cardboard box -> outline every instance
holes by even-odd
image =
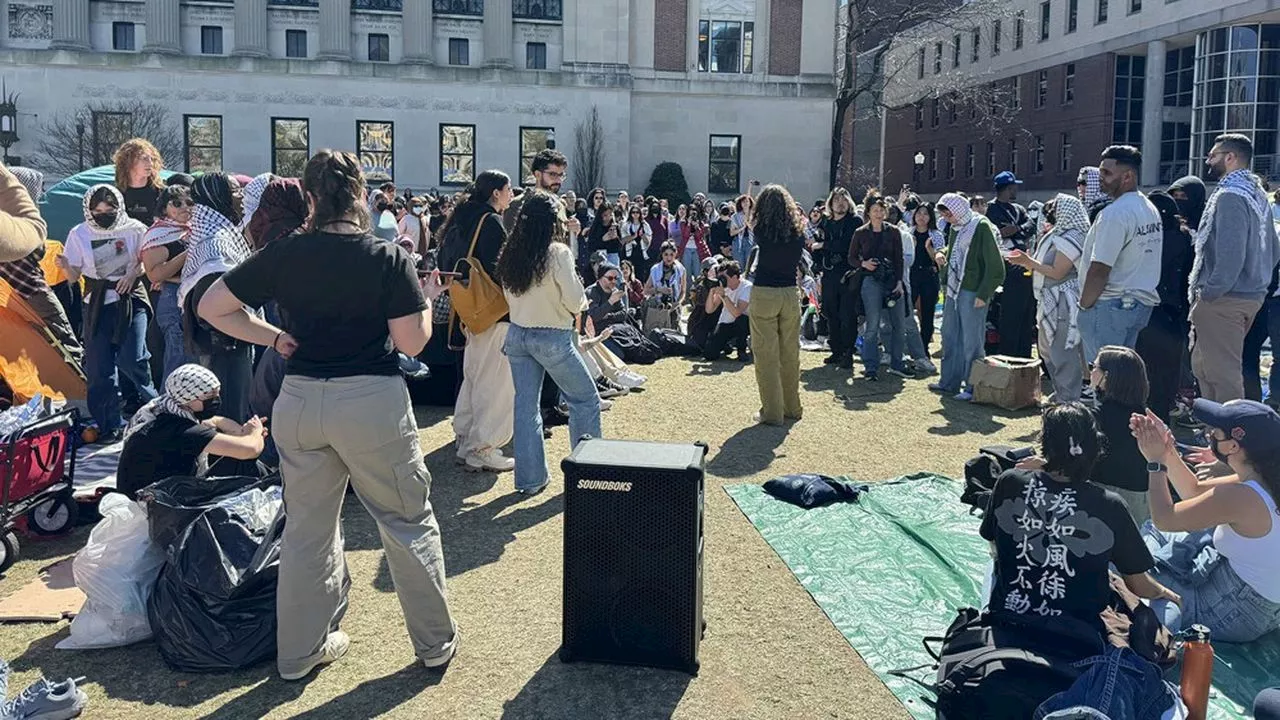
[[[969,382],[973,390],[973,403],[994,405],[1011,411],[1038,405],[1040,398],[1040,361],[1035,359],[996,355],[977,360],[972,364]]]

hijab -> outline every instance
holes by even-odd
[[[145,225],[129,216],[125,210],[123,195],[113,184],[99,184],[91,187],[83,194],[82,207],[85,220],[83,227],[95,237],[117,236],[121,234],[130,232],[143,233],[146,229]],[[102,189],[106,189],[114,199],[116,210],[115,222],[109,227],[101,227],[94,221],[91,198]]]
[[[262,173],[254,178],[244,186],[243,217],[240,223],[242,229],[248,227],[260,205],[261,199],[268,184],[276,178],[270,173]]]
[[[206,173],[192,183],[191,195],[197,206],[205,206],[214,210],[232,223],[238,223],[241,219],[241,214],[235,210],[232,199],[232,192],[230,182],[232,178],[225,173]]]
[[[209,397],[220,391],[220,382],[212,371],[196,364],[189,363],[181,366],[174,370],[165,381],[163,394],[143,406],[130,421],[124,433],[125,439],[165,414],[176,415],[195,422],[196,418],[186,405],[194,401]]]
[[[274,178],[263,188],[257,209],[248,225],[249,232],[253,239],[255,249],[260,249],[275,241],[288,236],[304,225],[309,215],[309,205],[299,179]]]
[[[1094,166],[1086,166],[1081,168],[1078,178],[1078,184],[1085,185],[1084,195],[1080,199],[1083,205],[1087,208],[1091,206],[1099,200],[1104,199],[1104,195],[1101,189],[1100,180],[1100,171],[1098,167]]]
[[[233,207],[229,177],[224,172],[202,175],[193,184],[191,195],[196,204],[193,209],[187,259],[184,265],[178,295],[179,307],[183,306],[187,294],[201,278],[209,274],[227,272],[249,257],[251,251],[237,222],[239,218]]]

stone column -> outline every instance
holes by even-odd
[[[701,15],[701,0],[688,0],[686,8],[686,31],[687,35],[686,54],[686,69],[690,72],[696,72],[698,67],[699,51],[699,22]]]
[[[351,60],[351,0],[320,0],[320,48],[316,58],[323,60],[346,61]]]
[[[434,32],[432,0],[410,0],[403,5],[403,41],[402,62],[408,64],[433,65]]]
[[[771,0],[756,0],[756,15],[754,25],[753,46],[752,50],[753,64],[752,73],[756,75],[766,75],[769,71],[769,58],[771,15]]]
[[[484,67],[512,68],[513,24],[511,0],[484,0],[483,33],[485,58],[483,63]]]
[[[178,3],[168,0],[146,0],[146,44],[142,47],[143,52],[170,54],[178,54],[182,53],[180,29],[180,9]]]
[[[269,57],[267,33],[267,0],[235,0],[234,17],[234,55],[252,57]]]
[[[78,51],[86,51],[90,49],[89,21],[89,3],[85,0],[54,0],[53,33],[51,48],[56,49]]]
[[[1162,128],[1164,97],[1164,79],[1166,64],[1166,42],[1161,39],[1147,43],[1146,72],[1144,86],[1143,121],[1142,126],[1142,150],[1143,158],[1140,181],[1142,186],[1149,187],[1157,185],[1159,181],[1162,141]]]

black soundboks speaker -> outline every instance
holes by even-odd
[[[562,464],[565,480],[563,610],[562,661],[595,661],[677,669],[698,674],[699,646],[703,630],[703,513],[706,446],[589,439],[582,441]]]

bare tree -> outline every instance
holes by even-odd
[[[89,168],[112,163],[111,157],[120,144],[134,137],[145,138],[155,145],[168,165],[181,167],[184,145],[180,129],[170,121],[168,109],[160,104],[136,101],[99,101],[87,103],[79,108],[62,112],[43,124],[37,157],[38,168],[47,173],[68,176]]]
[[[573,163],[574,188],[580,196],[584,196],[594,188],[604,186],[604,133],[597,107],[593,104],[589,117],[576,125],[575,132],[575,152]]]
[[[954,53],[953,36],[968,37],[977,27],[987,31],[995,20],[1015,17],[1010,0],[925,0],[907,3],[885,3],[874,0],[841,0],[837,25],[838,63],[836,73],[837,90],[832,128],[829,180],[836,185],[844,158],[844,135],[858,106],[874,117],[893,109],[886,101],[884,90],[896,83],[911,83],[918,98],[935,99],[966,111],[971,124],[987,135],[1008,129],[1018,111],[1008,86],[990,82],[982,76],[953,69],[949,58],[944,59],[945,73],[927,73],[923,80],[905,74],[917,59],[914,49],[928,45],[928,53],[935,53],[936,42]],[[925,60],[932,65],[935,59],[931,54]]]

